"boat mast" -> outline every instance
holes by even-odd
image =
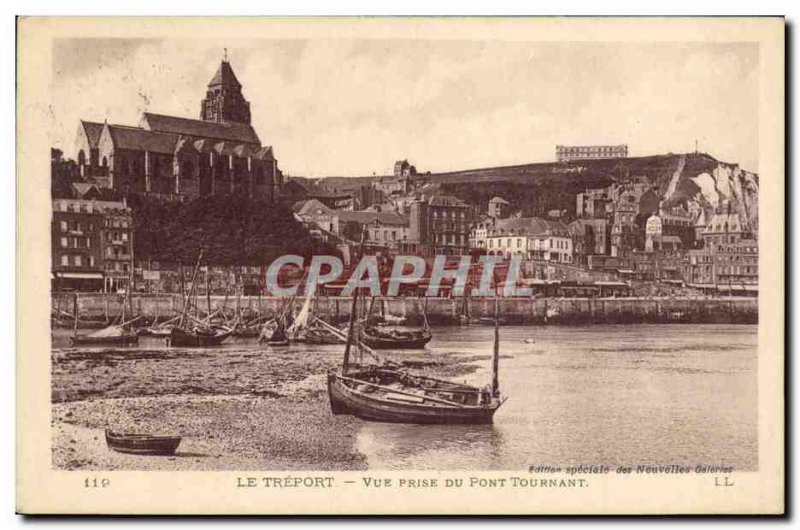
[[[499,377],[498,379],[499,364],[499,303],[497,295],[497,291],[495,288],[494,305],[494,344],[492,362],[492,371],[491,394],[495,398],[499,393]]]
[[[203,255],[203,250],[201,247],[198,259],[194,268],[191,280],[190,291],[185,297],[184,306],[178,327],[182,328],[187,314],[193,293],[195,285],[196,278],[200,265]]]
[[[350,352],[353,342],[354,328],[356,317],[358,297],[358,288],[355,288],[353,294],[350,312],[347,339],[343,358],[342,369],[342,375],[346,375],[349,367],[350,357]],[[359,260],[363,257],[365,235],[365,231],[362,230],[360,245]],[[356,261],[356,269],[358,265]]]
[[[79,319],[78,296],[78,292],[74,293],[73,301],[74,325],[73,332],[73,336],[77,336],[78,324]]]

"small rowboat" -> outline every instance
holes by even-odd
[[[106,428],[105,435],[107,444],[110,449],[123,453],[145,455],[157,455],[164,456],[174,454],[182,438],[177,436],[160,436],[144,434],[138,434],[118,433]]]

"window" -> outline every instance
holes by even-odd
[[[67,221],[63,220],[61,221],[60,222],[60,228],[62,232],[66,232],[68,229],[68,225]]]
[[[61,240],[61,247],[64,248],[68,247],[68,238],[64,237],[62,237]]]
[[[61,257],[61,265],[64,266],[68,266],[69,264],[69,255],[67,254],[62,254]]]
[[[95,260],[93,255],[90,255],[88,259],[89,259],[89,265],[90,267],[94,267],[95,265]]]
[[[91,240],[88,236],[86,239],[86,248],[91,248]]]
[[[128,240],[128,233],[126,232],[124,232],[121,234],[123,242]]]
[[[79,255],[75,255],[74,258],[74,262],[76,266],[82,266],[82,257]]]

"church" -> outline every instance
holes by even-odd
[[[167,201],[187,201],[211,195],[236,194],[257,199],[276,201],[280,193],[283,179],[271,146],[263,146],[251,123],[250,103],[244,98],[242,87],[226,57],[209,83],[200,105],[199,120],[144,112],[137,127],[131,126],[81,121],[77,135],[76,158],[82,178],[100,188],[108,188],[124,196],[136,194]]]

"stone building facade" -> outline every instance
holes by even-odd
[[[518,254],[527,260],[545,261],[563,263],[573,263],[573,246],[572,235],[566,225],[560,221],[549,220],[534,218],[513,218],[498,221],[495,227],[489,231],[487,238],[487,249],[489,255],[497,255],[507,258]]]
[[[74,199],[55,199],[52,204],[53,208],[51,245],[53,290],[64,289],[113,292],[119,289],[127,288],[133,264],[133,228],[131,211],[124,202]]]
[[[433,195],[435,196],[414,201],[410,206],[409,233],[409,242],[417,247],[417,251],[424,255],[461,255],[469,253],[469,242],[472,218],[472,211],[471,207],[456,197],[444,195]]]

